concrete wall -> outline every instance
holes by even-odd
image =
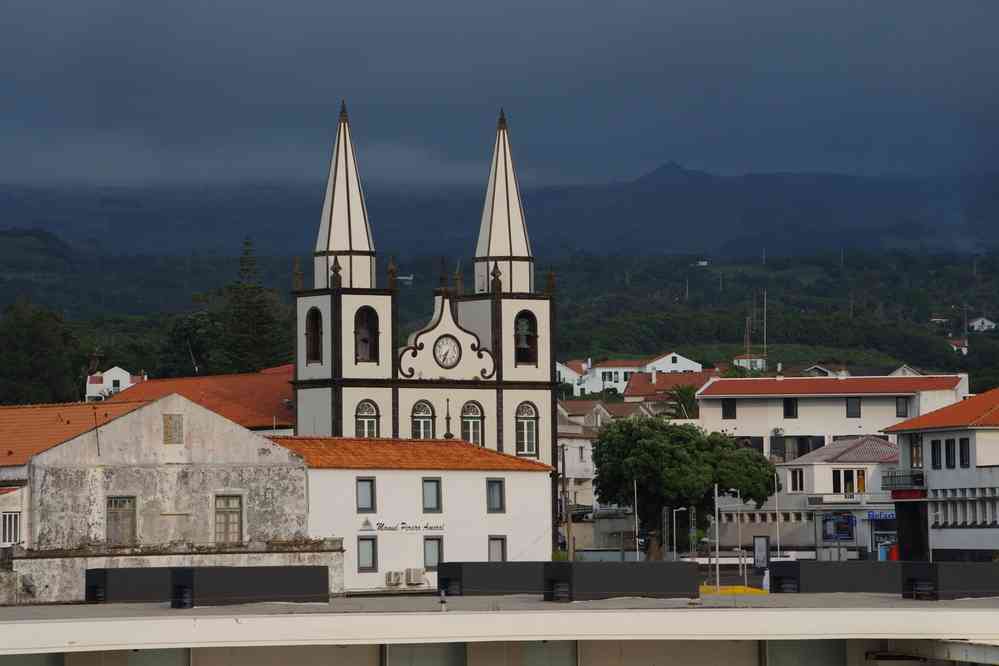
[[[303,538],[307,529],[306,466],[294,453],[178,395],[173,394],[36,456],[29,466],[29,486],[33,489],[28,522],[22,517],[22,531],[28,529],[32,549],[62,549],[106,541],[108,496],[134,496],[136,500],[136,535],[139,544],[178,542],[211,545],[214,541],[214,496],[223,494],[243,497],[243,541],[264,541]],[[164,415],[181,415],[183,422],[182,444],[164,444]]]
[[[605,641],[578,641],[579,666],[631,666],[637,664],[644,666],[680,666],[725,664],[725,666],[757,666],[759,649],[757,641]]]
[[[36,554],[14,558],[13,567],[16,578],[14,603],[24,604],[77,602],[85,600],[85,573],[87,569],[100,568],[196,566],[256,566],[311,565],[327,566],[329,570],[331,595],[340,593],[344,590],[343,552],[339,538],[311,544],[297,544],[293,548],[252,551],[248,549],[240,551],[171,552],[151,553],[140,551],[130,554],[118,554],[105,551],[86,552],[60,557],[43,557]]]
[[[424,536],[442,536],[444,561],[487,561],[489,535],[506,536],[508,561],[548,561],[551,556],[550,476],[543,472],[508,472],[420,470],[314,470],[309,472],[310,536],[317,538],[336,536],[344,539],[346,590],[414,589],[405,583],[391,589],[386,582],[386,572],[424,567],[423,546]],[[361,573],[357,569],[357,540],[359,536],[377,536],[378,571]],[[356,509],[356,481],[357,477],[374,477],[376,481],[376,513],[358,513]],[[442,482],[442,513],[422,513],[422,478],[440,478]],[[488,513],[486,509],[486,478],[505,479],[506,509],[505,513]],[[437,588],[436,572],[427,572],[421,587]]]
[[[191,651],[190,666],[380,666],[380,645],[360,645],[358,646],[295,646],[220,648],[199,648]],[[74,663],[65,666],[76,666]]]

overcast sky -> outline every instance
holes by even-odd
[[[118,182],[322,179],[333,139],[339,99],[347,98],[362,176],[370,183],[440,184],[484,182],[498,107],[507,109],[515,155],[524,180],[532,184],[628,180],[666,161],[724,173],[787,170],[933,174],[997,166],[999,155],[999,3],[994,0],[629,0],[569,2],[564,0],[155,0],[5,0],[0,35],[0,180]]]

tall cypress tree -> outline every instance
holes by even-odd
[[[245,238],[240,259],[237,280],[225,288],[226,305],[225,310],[225,343],[228,348],[229,372],[254,372],[266,367],[279,364],[287,360],[287,350],[283,338],[280,314],[281,304],[274,294],[262,286],[253,243],[250,238]]]

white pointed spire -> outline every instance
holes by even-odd
[[[501,109],[497,127],[497,132],[475,257],[475,290],[480,293],[490,291],[490,271],[497,264],[502,272],[502,291],[507,292],[523,292],[532,293],[534,289],[534,263],[510,147],[506,117]]]
[[[326,188],[321,221],[314,254],[315,274],[315,289],[332,287],[334,263],[339,265],[342,286],[354,288],[373,288],[375,284],[375,254],[363,191],[358,173],[355,152],[351,138],[345,101],[341,106],[336,139]]]

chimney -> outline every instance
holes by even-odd
[[[651,374],[651,382],[653,385],[656,384],[657,376],[657,369],[653,368]]]
[[[585,367],[584,369],[585,371],[589,371],[592,367],[592,358],[588,357],[586,361]]]
[[[778,376],[782,375],[782,363],[778,361],[777,365],[776,372]]]

